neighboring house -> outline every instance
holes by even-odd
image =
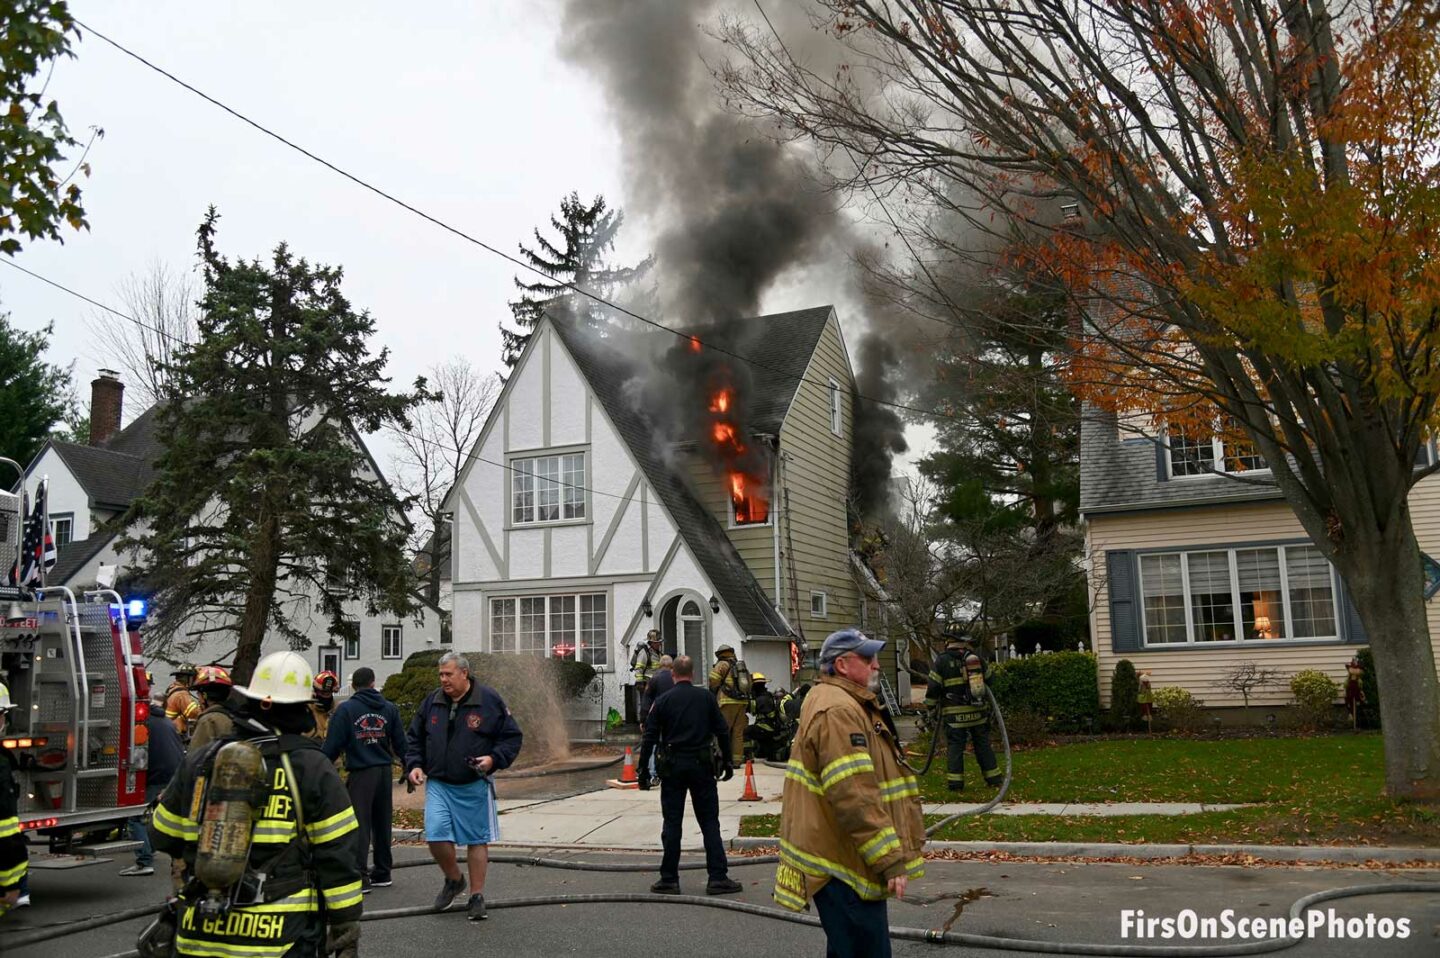
[[[156,433],[158,407],[152,407],[120,430],[123,386],[115,373],[103,369],[92,385],[90,444],[49,440],[25,471],[25,486],[32,500],[42,478],[49,478],[48,514],[58,551],[57,565],[47,575],[47,585],[68,587],[78,596],[95,586],[102,566],[115,567],[122,580],[131,558],[116,551],[118,533],[109,524],[123,514],[153,479],[153,467],[163,448]],[[439,621],[435,610],[425,609],[418,625],[413,617],[369,616],[361,602],[346,603],[346,619],[352,628],[347,636],[332,636],[316,599],[308,626],[302,626],[311,644],[306,654],[317,671],[328,668],[338,674],[347,688],[349,674],[361,665],[373,668],[379,682],[400,669],[408,654],[439,643]],[[186,658],[201,665],[229,655],[221,639],[206,639]],[[156,680],[166,680],[164,662],[155,663]],[[263,652],[277,651],[284,643],[268,639]],[[371,458],[371,469],[381,475]]]
[[[1274,705],[1289,701],[1288,678],[1301,669],[1321,669],[1343,686],[1346,662],[1368,641],[1342,579],[1316,548],[1269,478],[1265,462],[1250,448],[1227,448],[1221,438],[1196,440],[1160,431],[1139,417],[1128,420],[1086,408],[1081,433],[1081,512],[1084,517],[1092,597],[1091,625],[1103,704],[1108,704],[1115,662],[1128,657],[1138,670],[1150,669],[1152,687],[1181,686],[1212,707],[1241,706],[1241,695],[1216,686],[1228,670],[1245,661],[1280,672],[1283,682],[1251,695],[1251,704]],[[1440,556],[1440,475],[1422,479],[1411,492],[1410,507],[1420,548],[1430,556]],[[1440,651],[1440,610],[1430,598],[1440,586],[1440,566],[1425,560],[1431,639]]]
[[[633,718],[628,659],[651,627],[661,630],[667,652],[693,655],[704,673],[720,644],[732,645],[753,671],[765,672],[776,686],[791,686],[791,638],[800,632],[815,650],[829,631],[863,622],[860,584],[851,563],[846,509],[853,442],[852,371],[834,309],[823,307],[744,320],[746,352],[765,365],[750,369],[748,442],[769,444],[770,468],[759,509],[742,497],[739,517],[729,484],[700,454],[704,436],[662,441],[656,411],[640,408],[638,397],[651,370],[640,357],[663,353],[671,333],[592,333],[550,319],[542,320],[509,378],[445,506],[452,515],[454,638],[456,648],[538,655],[573,655],[596,666],[602,677],[571,711],[576,720],[599,722],[612,706]],[[892,642],[886,665],[893,682],[896,668]]]

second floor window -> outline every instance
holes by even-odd
[[[383,659],[397,659],[402,657],[403,635],[401,625],[383,625],[381,634]]]
[[[73,540],[73,518],[69,516],[51,518],[51,532],[54,544],[57,549],[63,548]]]
[[[829,379],[829,388],[830,430],[836,436],[842,435],[842,424],[843,426],[840,385],[833,379]]]
[[[584,452],[512,460],[511,464],[512,524],[522,524],[584,519],[586,514],[586,469]]]
[[[1217,436],[1193,437],[1173,428],[1168,435],[1168,453],[1171,477],[1206,475],[1218,473],[1241,473],[1268,468],[1264,458],[1248,439],[1230,439]]]

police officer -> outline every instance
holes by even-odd
[[[937,657],[929,674],[925,706],[932,708],[939,704],[947,742],[947,785],[950,791],[961,792],[964,788],[964,753],[967,737],[973,742],[976,759],[987,786],[999,786],[1003,777],[990,741],[989,708],[984,688],[989,671],[982,657],[975,653],[970,636],[962,630],[953,628],[945,632],[945,650]]]
[[[232,691],[243,700],[236,712],[235,739],[217,741],[188,755],[155,809],[150,829],[155,848],[185,861],[187,881],[173,909],[143,933],[138,945],[142,958],[177,955],[271,958],[312,958],[331,953],[347,958],[357,956],[363,893],[354,849],[358,823],[337,772],[307,732],[311,730],[311,670],[303,657],[287,650],[262,657],[249,684]],[[219,832],[215,826],[254,821],[248,830]]]
[[[690,797],[702,833],[708,874],[706,894],[729,894],[742,890],[742,885],[728,877],[728,866],[718,820],[718,796],[713,748],[721,757],[720,781],[731,779],[734,769],[730,761],[729,729],[713,695],[693,685],[694,663],[690,656],[678,656],[672,665],[675,687],[658,698],[645,720],[639,768],[648,769],[651,756],[658,749],[657,765],[660,779],[663,822],[660,879],[651,885],[652,893],[679,894],[679,864],[682,821],[687,793]],[[640,789],[652,787],[648,775],[641,775]]]
[[[202,709],[192,728],[189,749],[196,751],[215,740],[229,737],[235,727],[234,714],[229,706],[229,699],[233,681],[227,670],[219,666],[202,666],[197,672],[192,688],[201,698]]]
[[[708,673],[708,686],[717,697],[721,714],[725,719],[730,741],[730,760],[737,765],[744,761],[744,746],[750,689],[741,687],[740,672],[736,655],[732,647],[728,645],[721,645],[715,651],[716,661]]]
[[[19,790],[14,771],[17,766],[14,755],[0,745],[0,918],[18,904],[21,892],[21,882],[26,877],[28,868],[28,854],[25,839],[20,829],[18,815],[18,800]],[[0,683],[0,733],[4,732],[10,710],[16,708],[5,683]]]
[[[314,728],[309,734],[319,742],[323,744],[328,735],[328,729],[331,713],[334,707],[334,698],[339,686],[339,678],[333,671],[325,670],[315,676],[312,685],[312,698],[310,709],[314,724]]]
[[[654,698],[650,688],[651,679],[660,668],[663,655],[661,632],[652,628],[647,634],[646,643],[636,649],[632,655],[630,664],[636,690],[639,721],[642,727]]]
[[[166,692],[165,716],[173,723],[184,741],[188,741],[191,727],[200,714],[201,707],[194,694],[190,689],[190,685],[197,672],[196,666],[183,663],[172,672],[172,681]]]

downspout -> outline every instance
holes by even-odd
[[[775,453],[772,468],[772,510],[771,514],[773,539],[774,589],[774,607],[783,614],[784,602],[783,604],[780,537],[780,521],[774,510],[780,505],[780,496],[776,494],[781,487],[780,467],[781,455],[778,449],[778,439],[776,439],[773,446]]]

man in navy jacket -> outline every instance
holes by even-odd
[[[488,845],[500,836],[491,774],[512,764],[522,745],[522,732],[496,690],[473,681],[466,657],[448,651],[438,663],[440,688],[423,699],[410,726],[405,761],[406,775],[414,785],[426,784],[425,832],[430,851],[444,873],[445,883],[435,901],[435,911],[445,910],[467,887],[456,860],[455,845],[466,845],[471,894],[467,906],[469,920],[486,919],[483,890],[488,862]]]
[[[322,749],[331,762],[343,753],[348,774],[346,783],[359,824],[357,850],[358,866],[366,887],[386,887],[392,884],[391,871],[393,864],[391,845],[393,809],[391,775],[392,765],[403,761],[407,746],[398,708],[374,688],[375,676],[373,669],[361,667],[352,674],[353,693],[331,716]],[[367,856],[373,838],[373,870],[367,870]]]

